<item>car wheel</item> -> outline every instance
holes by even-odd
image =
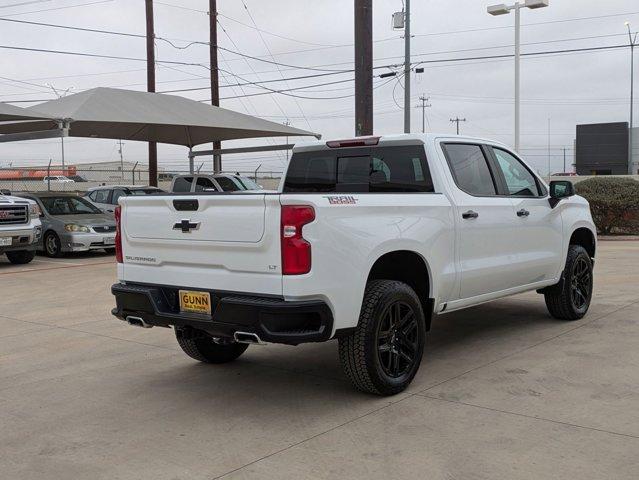
[[[358,325],[356,329],[351,335],[339,339],[339,349],[340,361],[345,372],[355,387],[364,392],[380,395],[393,395],[401,392],[410,384],[419,368],[422,358],[426,334],[424,313],[419,299],[411,287],[401,282],[385,280],[377,280],[369,283],[366,288]]]
[[[49,257],[58,258],[62,256],[62,249],[60,240],[58,236],[55,232],[49,231],[45,236],[43,241],[45,254]]]
[[[593,270],[592,261],[587,251],[579,245],[570,245],[565,268],[563,274],[563,282],[545,291],[544,295],[546,304],[550,314],[555,318],[565,320],[575,320],[583,318],[587,312],[591,302],[593,287]]]
[[[249,345],[230,341],[218,344],[215,338],[206,332],[191,328],[176,328],[175,332],[178,343],[182,349],[187,355],[196,360],[207,363],[218,364],[227,363],[235,360],[245,352]]]
[[[9,261],[13,264],[28,264],[34,259],[35,255],[35,251],[13,251],[11,252],[7,252],[6,255]]]

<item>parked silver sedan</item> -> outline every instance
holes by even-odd
[[[104,213],[98,208],[86,200],[73,194],[44,192],[42,193],[29,193],[19,194],[19,196],[35,200],[42,211],[41,218],[43,235],[41,243],[38,248],[50,257],[60,257],[65,253],[115,249],[115,237],[116,225],[112,216]]]

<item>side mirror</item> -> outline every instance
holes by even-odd
[[[553,208],[563,199],[568,198],[575,195],[574,185],[569,181],[552,181],[550,184],[550,197],[549,201],[552,208]]]

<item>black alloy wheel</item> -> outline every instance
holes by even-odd
[[[413,368],[418,353],[418,320],[412,307],[401,301],[396,301],[388,306],[378,325],[377,334],[377,349],[380,365],[385,374],[393,378],[400,378]]]

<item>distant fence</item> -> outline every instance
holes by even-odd
[[[24,167],[0,168],[0,190],[7,190],[11,192],[44,192],[48,191],[63,192],[75,192],[82,193],[97,186],[134,185],[144,186],[148,184],[149,169],[143,168],[137,168],[125,170],[118,169],[65,167],[53,166],[49,168],[30,168]],[[223,173],[232,174],[239,174],[244,177],[251,178],[266,189],[274,189],[278,187],[282,172],[261,171],[255,177],[255,172],[241,171],[230,171]],[[158,171],[158,186],[163,189],[168,190],[174,177],[178,175],[188,175],[189,171]],[[204,175],[212,172],[199,172]]]

